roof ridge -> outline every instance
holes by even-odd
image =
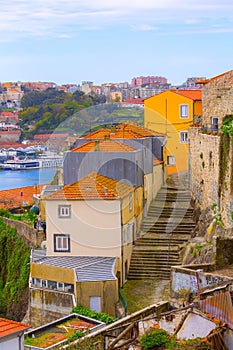
[[[75,267],[75,269],[78,268],[76,269],[81,269],[86,267],[91,266],[95,264],[96,264],[96,260],[94,261],[89,263],[83,264],[85,265]],[[98,260],[98,263],[104,262],[104,261],[112,259],[115,259],[115,257],[102,257],[100,258],[102,259]],[[98,256],[94,258],[99,258]]]

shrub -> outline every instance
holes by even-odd
[[[168,345],[171,341],[169,337],[169,335],[165,330],[161,329],[153,329],[153,330],[151,333],[145,334],[140,338],[140,345],[146,350],[151,349],[156,346],[164,346]]]
[[[80,305],[77,305],[72,311],[75,313],[92,318],[98,320],[107,324],[113,323],[113,322],[117,321],[117,319],[116,317],[112,317],[107,314],[94,311],[91,310]]]

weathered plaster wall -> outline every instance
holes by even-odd
[[[73,301],[73,297],[71,294],[46,290],[40,289],[30,289],[30,308],[29,323],[33,328],[38,327],[46,323],[51,322],[55,320],[71,313],[74,306]]]
[[[204,290],[205,288],[217,286],[222,283],[232,281],[232,279],[227,277],[215,274],[208,272],[204,272],[204,269],[211,269],[211,265],[196,266],[186,266],[172,267],[171,272],[171,297],[178,299],[187,298],[190,292],[196,295],[200,291]]]

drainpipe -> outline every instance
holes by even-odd
[[[121,284],[123,284],[123,279],[124,263],[124,245],[123,228],[122,211],[122,199],[120,202],[120,206],[121,222],[121,271],[122,269],[121,274]]]

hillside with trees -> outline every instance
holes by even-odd
[[[33,138],[33,135],[37,133],[66,132],[80,134],[88,131],[92,128],[97,126],[120,122],[127,120],[134,120],[142,124],[143,116],[143,110],[138,108],[122,108],[120,104],[116,103],[105,104],[107,98],[103,95],[85,95],[82,91],[77,91],[72,94],[61,91],[51,88],[41,92],[38,91],[26,92],[21,101],[21,110],[19,113],[20,125],[22,129],[22,138]]]

